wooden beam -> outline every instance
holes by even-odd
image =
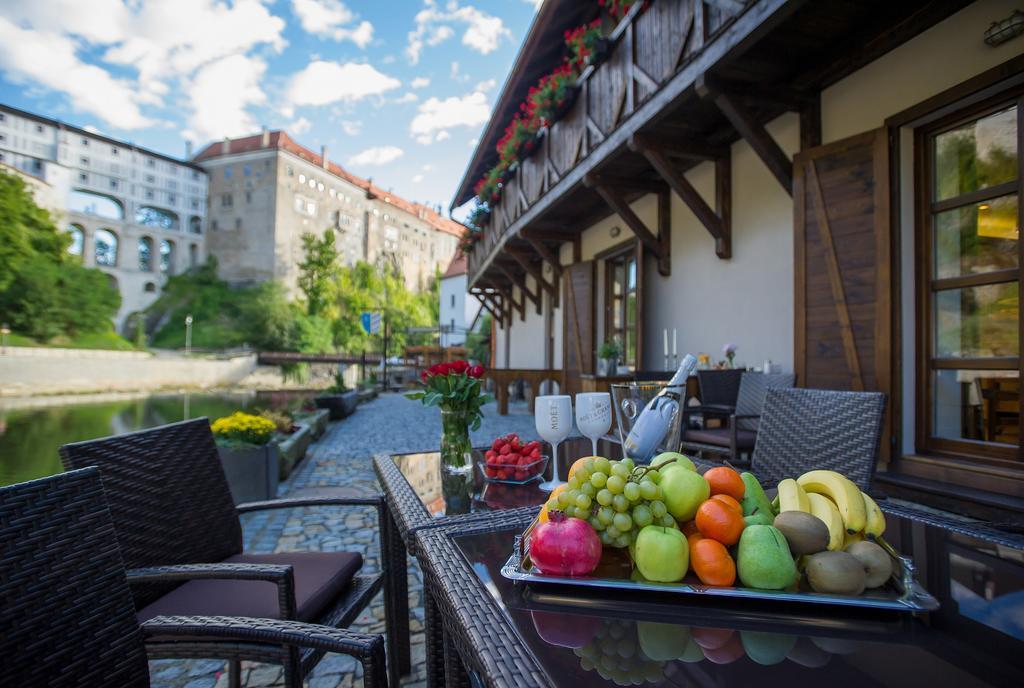
[[[721,258],[731,258],[731,156],[715,160],[715,173],[716,213],[720,220],[724,234],[725,244],[725,255],[718,253]],[[716,241],[716,251],[718,246]]]
[[[720,90],[715,90],[715,85],[703,76],[697,80],[697,91],[701,96],[712,100],[725,117],[758,155],[790,196],[792,196],[792,161],[756,118],[732,95]]]
[[[484,292],[472,292],[486,309],[497,319],[499,323],[504,324],[506,319],[503,311],[493,297],[494,295]]]
[[[594,189],[611,208],[633,232],[644,245],[658,258],[659,266],[659,272],[664,275],[670,274],[669,256],[664,251],[660,239],[651,232],[644,223],[633,211],[625,200],[614,187],[606,184],[603,178],[597,175],[587,175],[584,179],[584,183],[589,187]]]
[[[521,321],[525,321],[525,300],[522,296],[517,303],[515,296],[515,290],[514,286],[510,286],[505,291],[502,298],[506,298],[511,305],[509,312],[510,317],[514,312],[518,311]]]
[[[542,270],[537,266],[530,263],[527,255],[513,248],[506,246],[506,252],[514,258],[523,268],[528,273],[533,277],[540,287],[547,291],[552,298],[556,298],[557,292],[555,285],[550,283],[543,277]]]
[[[822,141],[821,102],[820,93],[809,102],[802,107],[799,114],[800,120],[800,150],[803,151],[820,146]]]
[[[511,281],[534,303],[537,314],[541,314],[542,310],[541,301],[539,297],[539,290],[536,294],[528,288],[525,274],[521,277],[516,276],[509,267],[496,263],[501,271],[506,274]]]
[[[629,192],[647,194],[658,194],[666,189],[664,182],[627,177],[616,176],[605,173],[596,173],[588,176],[591,180],[596,180],[602,185],[612,187],[621,192]],[[584,184],[587,186],[591,186],[585,177]]]
[[[642,133],[630,137],[628,145],[634,152],[642,152],[641,148],[657,150],[667,156],[703,160],[714,160],[729,156],[730,152],[727,146],[710,145],[700,141],[669,136],[664,136],[654,133]]]
[[[470,292],[478,301],[484,309],[486,309],[492,316],[500,321],[502,319],[495,312],[492,308],[489,301],[482,295],[478,293],[474,292]]]
[[[521,233],[522,238],[526,240],[537,252],[546,261],[550,264],[556,277],[561,277],[562,272],[562,268],[559,257],[540,239],[534,236],[530,230],[523,229]]]
[[[746,3],[742,0],[703,0],[709,5],[717,7],[725,11],[733,14],[737,14],[744,9]]]
[[[723,259],[731,257],[731,228],[724,225],[722,219],[704,200],[699,193],[684,176],[661,151],[651,145],[651,142],[643,138],[632,137],[630,147],[634,150],[641,153],[668,184],[671,189],[679,196],[713,237],[716,244],[716,254]],[[716,189],[718,180],[716,175]]]

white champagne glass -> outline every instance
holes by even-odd
[[[552,445],[552,480],[544,482],[539,485],[540,489],[550,492],[563,483],[558,474],[558,444],[568,437],[572,429],[573,422],[572,399],[567,395],[548,395],[535,398],[535,421],[536,429],[540,437]]]
[[[592,392],[576,394],[575,418],[577,427],[582,434],[590,439],[592,443],[592,455],[597,455],[597,441],[610,430],[612,419],[611,395],[606,392]]]

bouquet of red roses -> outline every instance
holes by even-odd
[[[447,416],[454,416],[464,421],[470,430],[478,429],[482,421],[481,407],[493,399],[482,390],[482,378],[486,370],[480,365],[473,365],[463,359],[454,362],[437,364],[422,372],[420,376],[425,389],[406,394],[407,399],[420,400],[427,406],[439,406]]]

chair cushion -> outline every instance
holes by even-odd
[[[137,615],[140,623],[160,615],[221,615],[266,618],[281,618],[276,584],[264,581],[205,579],[187,582],[143,608]],[[223,560],[229,563],[289,564],[293,566],[297,612],[297,618],[302,621],[315,622],[349,585],[362,564],[362,554],[349,552],[284,552],[272,554],[238,554]]]
[[[716,429],[687,429],[683,437],[683,441],[717,446],[728,447],[730,442],[730,436],[728,428],[718,428]],[[739,429],[737,433],[737,446],[741,449],[750,449],[754,447],[757,433],[752,431]]]

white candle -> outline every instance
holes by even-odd
[[[677,355],[677,329],[673,327],[672,350],[672,355],[675,356]]]
[[[664,356],[667,358],[669,355],[668,332],[668,330],[666,327],[663,332],[664,350]]]

